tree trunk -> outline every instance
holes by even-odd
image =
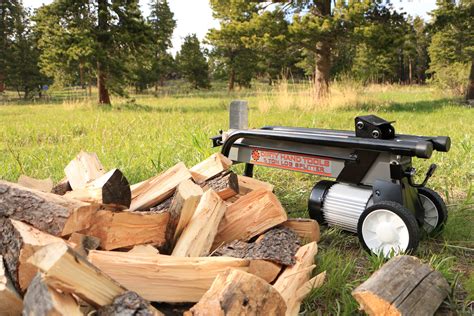
[[[1,72],[0,74],[0,93],[3,93],[5,90],[4,76]]]
[[[97,81],[99,96],[99,104],[111,104],[109,94],[106,83],[107,79],[107,73],[106,73],[103,61],[106,57],[106,52],[108,48],[109,41],[108,26],[108,0],[98,0],[98,28],[99,34],[97,38],[99,46],[101,51],[99,60],[97,63]]]
[[[409,58],[409,82],[410,86],[413,82],[412,79],[413,81],[413,73],[412,60],[413,59]]]
[[[329,43],[325,41],[321,41],[316,44],[316,64],[314,84],[314,88],[315,98],[320,99],[327,97],[329,93],[329,85],[331,64],[330,55],[330,47]]]
[[[474,101],[474,58],[471,63],[470,73],[469,78],[466,95],[466,101],[470,103],[473,103]]]
[[[111,104],[110,98],[108,90],[106,86],[106,76],[105,72],[101,69],[101,66],[99,62],[97,63],[97,67],[98,77],[97,75],[98,82],[99,102],[101,104]]]
[[[82,89],[85,89],[84,76],[84,67],[83,62],[80,62],[79,67],[80,83]]]
[[[235,70],[232,68],[229,78],[228,87],[228,91],[233,91],[234,89],[235,82],[235,78],[236,74],[235,75]]]

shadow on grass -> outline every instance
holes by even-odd
[[[428,113],[436,111],[441,109],[447,106],[463,106],[463,105],[460,99],[452,98],[439,98],[441,99],[430,100],[426,100],[410,102],[390,102],[386,103],[380,102],[367,103],[363,103],[357,106],[357,109],[365,111],[379,110],[383,110],[389,112],[409,112]],[[344,109],[350,110],[354,108],[348,107]]]

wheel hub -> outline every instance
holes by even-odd
[[[398,239],[398,235],[397,233],[391,224],[384,222],[386,223],[379,224],[376,230],[377,238],[382,242],[386,244],[391,244],[395,243]]]

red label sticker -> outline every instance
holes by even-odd
[[[330,160],[316,156],[305,155],[292,153],[258,149],[253,149],[251,154],[250,163],[260,165],[308,173],[332,177],[332,160]]]

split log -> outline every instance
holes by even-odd
[[[98,208],[98,205],[93,205],[72,199],[69,199],[55,194],[42,192],[26,188],[16,184],[4,181],[0,181],[0,217],[7,217],[25,222],[40,230],[56,236],[63,236],[68,235],[74,232],[83,230],[89,227],[91,222],[91,218]]]
[[[448,283],[441,273],[432,269],[429,265],[422,263],[418,258],[404,255],[395,257],[387,262],[366,281],[356,288],[352,293],[352,295],[360,305],[360,308],[370,315],[433,315],[450,291],[450,287]]]
[[[209,179],[217,175],[230,168],[232,164],[231,160],[220,153],[215,153],[203,161],[194,166],[190,170],[192,176],[196,183],[200,184]]]
[[[182,233],[175,246],[172,253],[173,256],[190,257],[194,257],[205,256],[209,254],[213,242],[218,230],[218,226],[226,210],[225,202],[211,189],[204,193],[200,201],[194,214],[189,223]]]
[[[157,176],[150,179],[144,182],[139,186],[134,188],[132,195],[132,202],[130,208],[131,211],[141,210],[145,210],[158,204],[173,194],[176,188],[181,182],[191,178],[191,174],[184,164],[181,162]]]
[[[11,219],[2,219],[0,222],[0,250],[15,287],[21,294],[25,291],[37,272],[37,268],[28,263],[28,259],[39,249],[44,246],[51,243],[65,243],[62,239],[42,232],[22,222]]]
[[[82,151],[66,166],[64,170],[70,185],[73,190],[84,188],[88,183],[102,176],[105,172],[103,167],[95,153],[89,153]]]
[[[68,241],[73,244],[74,244],[73,249],[78,253],[84,256],[87,256],[89,250],[93,250],[97,249],[100,245],[100,240],[99,238],[78,233],[74,233],[69,237]]]
[[[298,235],[302,241],[307,242],[311,242],[315,241],[318,242],[320,238],[320,230],[319,225],[316,220],[310,219],[300,218],[294,219],[293,217],[282,223],[282,226],[288,227],[294,230]]]
[[[137,245],[127,252],[130,254],[150,254],[154,255],[155,254],[159,254],[159,250],[154,247],[150,245]]]
[[[114,169],[90,182],[83,188],[77,189],[66,193],[65,197],[71,198],[90,203],[107,204],[129,207],[131,203],[131,190],[128,181],[119,169]]]
[[[151,244],[159,247],[164,245],[166,241],[165,234],[170,215],[166,212],[155,213],[151,212],[131,212],[127,210],[122,211],[99,210],[94,217],[92,225],[86,232],[86,234],[100,239],[100,245],[102,249],[109,250],[143,244]]]
[[[166,244],[163,248],[164,253],[169,254],[171,253],[177,241],[180,237],[183,231],[189,223],[195,212],[203,194],[202,188],[194,183],[192,180],[186,180],[179,184],[168,209],[170,217],[166,230]]]
[[[218,275],[209,290],[203,296],[196,305],[194,305],[186,315],[188,316],[223,315],[285,315],[286,305],[280,294],[270,285],[260,278],[236,269],[229,269]]]
[[[7,316],[14,316],[21,315],[23,307],[22,299],[16,290],[5,268],[2,255],[0,257],[0,314]]]
[[[135,291],[147,300],[162,302],[197,302],[209,288],[217,275],[229,267],[234,267],[247,272],[249,264],[249,260],[225,257],[195,257],[191,258],[162,255],[137,254],[125,252],[90,251],[88,257],[89,261],[105,273],[131,290]]]
[[[277,278],[282,269],[282,265],[268,260],[256,259],[258,260],[252,260],[250,261],[248,273],[255,275],[257,275],[261,278],[265,280],[266,282],[271,283]]]
[[[151,310],[147,301],[146,301],[136,293],[131,291],[128,291],[114,298],[112,304],[101,307],[97,312],[97,316],[118,316],[122,315],[124,316],[128,315],[147,316],[153,316],[164,315],[156,310]]]
[[[303,284],[303,286],[302,286],[297,290],[296,295],[297,300],[301,300],[301,301],[314,289],[321,287],[325,280],[326,276],[326,271],[320,273],[319,274]]]
[[[210,179],[206,181],[203,185],[204,190],[212,189],[224,200],[228,199],[238,194],[239,192],[238,178],[236,174],[232,172],[225,172],[220,175],[216,177]]]
[[[274,186],[271,184],[254,178],[240,175],[238,175],[238,179],[239,189],[240,194],[244,195],[258,189],[264,189],[268,191],[273,192]]]
[[[219,256],[227,256],[236,257],[244,259],[258,259],[269,260],[281,265],[295,265],[295,255],[300,246],[299,238],[294,231],[286,227],[277,227],[268,231],[263,235],[261,235],[254,243],[248,243],[237,240],[218,248],[213,254]]]
[[[52,288],[45,283],[42,275],[39,272],[32,281],[24,297],[24,304],[23,315],[26,316],[65,315],[63,316],[82,316],[83,314],[78,303],[72,295],[60,292]]]
[[[314,258],[317,252],[317,246],[316,242],[313,242],[300,247],[296,254],[296,264],[285,269],[275,282],[274,287],[282,296],[287,306],[286,316],[291,316],[298,315],[302,299],[304,299],[296,296],[297,291],[310,279],[311,273],[314,267]]]
[[[72,189],[67,178],[64,178],[52,188],[51,193],[53,193],[59,195],[63,195],[70,191],[72,191]]]
[[[272,193],[264,189],[259,189],[241,197],[240,199],[228,207],[221,222],[220,222],[217,235],[214,241],[213,248],[214,249],[228,242],[235,240],[247,240],[262,233],[272,227],[282,223],[287,220],[287,215],[277,197]]]
[[[21,175],[17,181],[19,185],[32,189],[34,189],[42,192],[49,193],[52,191],[53,187],[53,181],[49,178],[42,180],[29,177],[25,175]]]
[[[73,293],[82,299],[95,307],[107,305],[112,303],[115,297],[126,292],[125,288],[98,269],[90,263],[83,257],[75,252],[69,247],[62,243],[54,243],[43,247],[30,257],[29,262],[41,270],[44,274],[43,280],[49,286],[67,293]]]

